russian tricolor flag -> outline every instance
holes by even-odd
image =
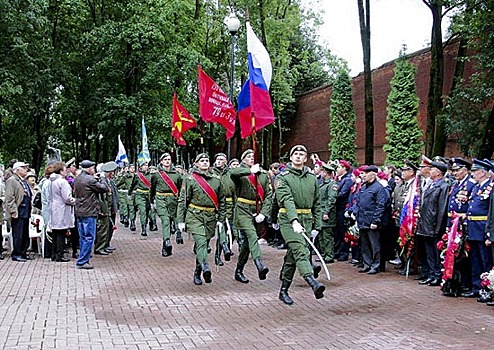
[[[249,73],[249,78],[244,84],[238,96],[238,113],[241,131],[241,137],[245,138],[252,134],[253,128],[257,131],[274,122],[275,119],[270,97],[269,91],[272,75],[272,67],[269,55],[265,47],[255,34],[252,29],[248,20],[246,24]]]

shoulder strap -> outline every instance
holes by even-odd
[[[172,191],[175,196],[179,195],[178,194],[178,189],[173,181],[168,175],[166,172],[162,171],[159,172],[160,176],[163,180],[169,187]]]
[[[149,187],[150,189],[151,185],[149,181],[141,172],[138,172],[136,173],[139,178],[144,184],[148,189]]]
[[[216,208],[217,210],[219,206],[219,201],[216,193],[206,180],[203,177],[196,173],[192,173],[192,176],[196,181],[202,189],[208,196],[211,200]]]

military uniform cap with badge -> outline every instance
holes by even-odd
[[[449,160],[449,162],[451,170],[457,170],[461,168],[465,168],[469,170],[471,169],[472,165],[471,163],[466,160],[459,157],[454,157]]]

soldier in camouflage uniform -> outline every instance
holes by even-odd
[[[209,170],[209,156],[205,153],[201,153],[196,157],[194,165],[190,174],[185,176],[183,181],[178,204],[178,227],[183,232],[187,226],[187,231],[191,233],[194,239],[194,251],[196,255],[196,267],[194,273],[194,284],[198,285],[202,285],[201,272],[206,283],[211,283],[211,270],[208,263],[207,258],[208,253],[207,249],[209,240],[214,236],[215,230],[224,230],[223,223],[225,219],[225,200],[220,179],[217,175],[212,174]]]
[[[147,232],[148,212],[150,208],[150,195],[151,179],[151,175],[148,171],[148,162],[144,162],[140,164],[139,171],[134,176],[130,187],[128,191],[128,195],[131,196],[135,191],[134,198],[135,202],[135,206],[138,208],[142,231],[141,234],[143,236],[147,236]],[[131,224],[134,222],[131,217]]]
[[[94,248],[94,255],[109,255],[110,252],[105,250],[108,240],[108,236],[110,224],[109,216],[111,212],[112,200],[112,195],[109,180],[102,171],[101,167],[98,165],[99,171],[95,176],[101,179],[100,182],[107,187],[107,192],[99,194],[99,211],[97,219],[96,228],[96,234]]]
[[[321,210],[319,188],[315,175],[310,172],[309,168],[304,165],[307,160],[307,151],[305,146],[297,145],[290,150],[290,158],[291,162],[287,164],[286,171],[277,177],[275,184],[275,194],[280,208],[278,218],[282,235],[288,247],[285,255],[281,273],[282,284],[279,295],[279,299],[289,306],[294,303],[288,294],[288,290],[291,284],[296,268],[298,268],[300,274],[312,288],[317,300],[323,297],[325,286],[314,278],[312,266],[310,260],[310,253],[303,235],[307,229],[312,235],[316,235],[321,228],[321,220],[322,214]]]
[[[119,203],[120,223],[124,225],[125,227],[129,227],[129,223],[130,201],[127,194],[132,180],[133,175],[129,173],[129,166],[125,166],[120,172],[116,174],[115,179],[115,183],[117,187],[119,195]]]
[[[157,214],[161,220],[163,234],[162,257],[171,256],[173,248],[170,239],[172,232],[174,233],[179,191],[182,184],[182,175],[176,171],[172,164],[171,155],[168,153],[163,153],[160,158],[160,163],[158,167],[158,172],[154,173],[151,182],[151,201],[156,208]],[[177,243],[183,243],[183,239],[181,239],[181,234],[177,233]]]
[[[235,186],[230,177],[229,169],[227,165],[227,156],[223,153],[218,153],[215,157],[215,161],[213,169],[212,168],[213,173],[220,177],[222,183],[226,204],[226,217],[225,228],[233,232],[232,224],[233,222],[233,212],[234,204]],[[222,249],[226,261],[230,261],[230,259],[233,254],[229,247],[228,239],[226,234],[226,230],[221,231],[217,240],[215,256],[215,265],[224,266],[220,256]]]
[[[322,182],[319,188],[321,202],[322,216],[321,231],[319,235],[319,242],[321,249],[321,254],[324,260],[324,263],[334,263],[334,232],[336,225],[336,200],[338,192],[338,184],[333,178],[333,176],[335,169],[328,164],[323,164],[321,173]]]
[[[244,241],[240,248],[239,256],[234,278],[241,283],[248,283],[249,281],[243,273],[244,266],[247,263],[250,252],[258,271],[259,279],[264,281],[269,270],[262,260],[261,251],[258,241],[258,233],[255,225],[263,223],[270,214],[272,205],[272,197],[269,179],[266,173],[261,171],[259,164],[254,164],[254,153],[250,148],[242,154],[241,159],[242,164],[237,168],[231,170],[231,176],[236,188],[236,202],[234,214],[234,225],[235,229],[240,231],[239,234],[243,236]]]

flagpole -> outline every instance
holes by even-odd
[[[257,148],[256,131],[255,116],[254,112],[251,112],[252,132],[252,147],[254,158],[254,163],[257,158]],[[258,189],[258,174],[254,174],[255,191],[256,213],[257,214],[259,214],[260,210],[260,201]]]

